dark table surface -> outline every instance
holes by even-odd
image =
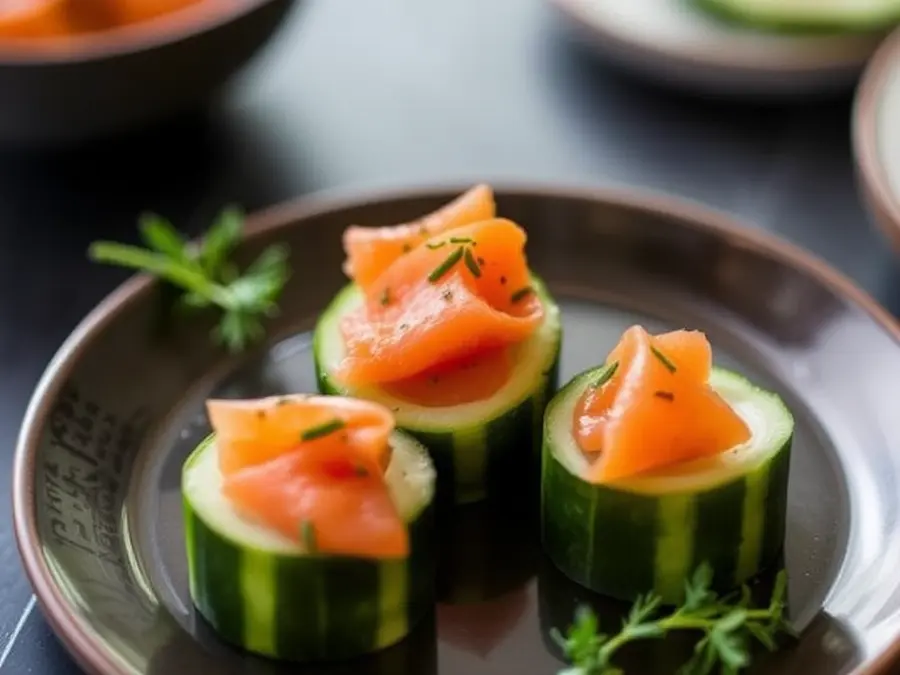
[[[853,278],[896,313],[900,310],[900,276],[887,248],[868,223],[855,187],[849,138],[850,100],[775,108],[713,102],[660,91],[623,78],[574,47],[541,0],[433,0],[311,0],[295,12],[275,40],[213,112],[157,131],[79,151],[39,156],[0,155],[0,442],[3,470],[9,473],[17,431],[31,391],[52,354],[79,320],[126,275],[118,270],[90,266],[83,252],[95,237],[133,239],[135,218],[145,208],[164,213],[190,233],[198,233],[223,203],[236,201],[252,209],[322,189],[395,187],[452,181],[536,180],[585,185],[625,185],[660,190],[709,204],[812,250]],[[36,609],[14,545],[7,497],[0,506],[0,673],[78,673]]]

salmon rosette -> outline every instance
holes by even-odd
[[[214,433],[186,460],[182,478],[191,595],[197,608],[223,639],[247,650],[275,658],[299,661],[345,658],[381,649],[402,639],[429,609],[433,599],[432,503],[436,476],[425,449],[416,440],[396,430],[392,413],[379,404],[347,398],[297,395],[250,400],[211,400],[206,405]]]
[[[684,581],[703,562],[712,566],[716,587],[730,590],[777,562],[782,549],[785,529],[787,485],[794,419],[779,397],[753,385],[744,377],[714,366],[711,346],[699,331],[677,331],[654,336],[638,325],[627,330],[601,366],[577,376],[560,391],[547,407],[543,453],[541,517],[544,549],[556,565],[572,579],[596,591],[627,600],[651,589],[674,605],[683,600]]]
[[[501,488],[530,478],[535,485],[542,411],[557,385],[556,373],[561,333],[558,309],[541,281],[528,268],[525,230],[510,220],[496,217],[493,195],[487,186],[477,186],[456,200],[415,222],[384,227],[349,226],[344,235],[345,271],[353,282],[340,292],[318,322],[315,335],[315,355],[320,391],[374,400],[393,411],[399,427],[420,439],[431,452],[438,470],[438,493],[457,503],[477,501]]]

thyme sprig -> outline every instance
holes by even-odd
[[[263,319],[277,314],[277,303],[289,275],[287,246],[270,245],[242,273],[229,258],[243,235],[244,213],[233,206],[222,211],[198,244],[189,243],[169,221],[157,215],[147,214],[140,218],[139,231],[146,248],[109,241],[98,241],[91,244],[87,255],[92,261],[129,268],[153,275],[182,289],[181,301],[183,305],[194,310],[216,307],[223,313],[213,332],[214,339],[233,352],[238,352],[265,336]]]
[[[685,584],[685,601],[667,615],[660,612],[662,602],[658,595],[649,593],[636,599],[618,634],[608,635],[600,632],[597,616],[588,607],[580,607],[576,613],[574,623],[564,636],[556,629],[551,633],[572,665],[560,671],[557,675],[624,675],[624,671],[613,663],[614,656],[625,645],[640,640],[665,638],[669,633],[680,631],[695,632],[698,636],[691,659],[681,667],[678,675],[710,675],[715,672],[735,675],[748,666],[751,660],[751,646],[754,641],[771,651],[776,649],[778,637],[783,634],[794,635],[785,618],[786,596],[786,576],[783,570],[777,576],[769,605],[761,608],[752,608],[749,588],[744,587],[738,598],[720,598],[711,589],[712,569],[704,563]]]

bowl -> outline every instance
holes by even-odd
[[[853,120],[853,146],[857,179],[862,198],[872,219],[896,251],[900,253],[900,135],[897,120],[900,113],[900,29],[887,39],[870,62],[860,84],[854,105]]]
[[[186,16],[191,10],[185,10],[141,24],[63,42],[17,48],[0,45],[0,145],[29,148],[77,144],[136,130],[200,106],[212,98],[219,89],[267,43],[297,0],[242,0],[239,4],[197,17]]]
[[[834,97],[851,91],[867,61],[884,38],[884,31],[854,34],[797,34],[761,31],[718,20],[679,0],[634,0],[624,3],[607,0],[547,0],[580,44],[607,62],[654,83],[702,95],[772,102]]]

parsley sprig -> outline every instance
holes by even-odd
[[[558,675],[624,675],[624,671],[613,664],[613,657],[624,645],[639,640],[663,638],[674,631],[688,631],[700,634],[691,659],[679,670],[679,675],[709,675],[718,672],[728,675],[735,675],[751,663],[751,644],[755,641],[770,651],[776,650],[776,641],[780,634],[794,635],[784,616],[786,601],[786,577],[783,570],[778,574],[768,607],[753,608],[749,589],[745,586],[738,598],[720,598],[711,589],[712,569],[704,563],[685,584],[686,596],[683,604],[668,614],[660,614],[661,598],[651,592],[635,601],[618,634],[608,635],[600,632],[597,616],[587,607],[580,607],[576,613],[575,620],[565,636],[555,629],[551,636],[561,647],[572,666],[560,671]]]
[[[263,338],[265,332],[262,319],[276,314],[278,299],[289,275],[287,247],[280,245],[270,246],[241,273],[229,257],[242,237],[244,213],[233,206],[223,210],[198,244],[189,243],[169,221],[157,215],[147,214],[140,217],[139,230],[146,248],[108,241],[97,241],[90,246],[88,254],[92,261],[135,269],[163,279],[183,290],[181,300],[184,305],[195,310],[216,307],[223,312],[213,333],[214,339],[234,353]]]

